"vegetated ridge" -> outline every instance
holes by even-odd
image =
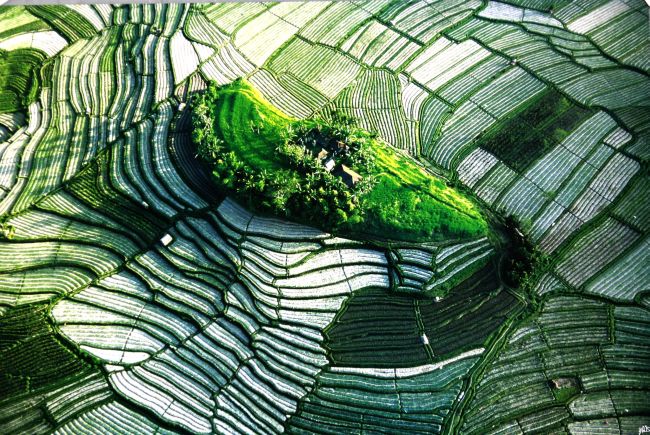
[[[289,117],[273,106],[245,80],[238,80],[222,88],[211,82],[207,91],[193,98],[193,139],[200,157],[211,165],[215,181],[219,187],[255,211],[269,213],[333,231],[372,237],[413,241],[470,238],[485,235],[488,228],[487,222],[471,199],[450,187],[441,179],[429,174],[412,159],[393,149],[375,134],[359,128],[350,117],[333,112],[331,123],[318,118],[300,120]]]

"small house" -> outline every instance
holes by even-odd
[[[559,378],[551,379],[550,384],[551,382],[551,386],[555,389],[570,388],[574,388],[578,386],[578,380],[575,378],[570,377],[568,378]]]
[[[323,161],[329,156],[329,152],[326,150],[322,148],[321,148],[320,152],[317,154],[317,158],[319,161]]]
[[[327,171],[331,172],[334,168],[336,164],[335,160],[331,157],[329,158],[327,158],[323,163],[324,166]]]
[[[336,169],[333,173],[334,175],[339,176],[348,187],[354,187],[363,177],[357,173],[353,170],[345,165],[342,165]]]
[[[160,240],[160,241],[163,246],[167,246],[173,241],[173,237],[169,234],[165,234]]]

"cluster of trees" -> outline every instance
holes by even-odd
[[[316,219],[319,224],[331,228],[336,228],[346,221],[361,219],[358,198],[340,179],[325,171],[315,171],[302,174],[290,168],[276,171],[254,170],[242,162],[234,152],[227,151],[217,155],[212,161],[215,179],[221,186],[241,200],[251,209],[269,212],[295,220],[307,222]]]
[[[14,237],[15,231],[15,227],[8,223],[9,219],[9,215],[5,215],[0,218],[0,237],[5,239],[10,240]]]
[[[335,115],[331,124],[321,120],[292,121],[287,123],[286,130],[279,138],[274,154],[281,157],[285,164],[284,168],[271,171],[252,167],[227,145],[214,129],[215,109],[219,94],[217,86],[210,86],[206,92],[196,97],[192,103],[193,141],[197,147],[197,154],[213,168],[213,174],[218,186],[224,189],[225,193],[233,195],[251,209],[273,214],[308,223],[318,222],[318,226],[336,230],[344,224],[358,224],[363,218],[362,197],[373,188],[371,142],[376,137],[356,127],[351,119]],[[329,172],[315,156],[312,147],[340,142],[347,144],[346,151],[341,157],[342,163],[348,164],[364,176],[361,182],[349,188],[339,177]]]
[[[312,155],[322,149],[335,154],[337,162],[353,168],[365,176],[372,174],[375,168],[375,159],[373,151],[372,142],[378,140],[377,134],[360,129],[353,118],[333,110],[330,114],[331,122],[327,123],[321,120],[309,120],[301,121],[292,126],[291,132],[288,142],[309,151]],[[343,148],[339,148],[339,143],[346,144]]]
[[[214,128],[213,107],[214,103],[218,97],[218,91],[215,84],[211,83],[205,92],[195,95],[191,101],[192,115],[192,141],[197,147],[197,155],[210,163],[216,160],[218,155],[222,153],[224,149],[224,144],[223,140],[219,138]]]
[[[520,230],[521,225],[514,216],[510,215],[504,219],[505,228],[510,242],[506,249],[502,263],[502,277],[506,284],[514,288],[527,288],[531,283],[532,273],[541,265],[547,261],[546,257],[541,253],[524,233]]]
[[[39,77],[39,69],[46,58],[44,54],[38,50],[28,49],[17,49],[8,52],[0,49],[0,113],[17,111],[22,110],[37,98],[40,86]]]

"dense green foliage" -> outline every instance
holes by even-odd
[[[514,288],[523,287],[527,287],[530,283],[531,274],[538,269],[539,263],[544,262],[544,256],[535,246],[530,240],[527,235],[521,232],[519,222],[512,216],[505,217],[505,230],[507,233],[509,243],[506,247],[502,261],[502,271],[501,275],[505,283]]]
[[[0,113],[17,111],[22,109],[35,100],[39,87],[38,70],[41,64],[45,59],[45,55],[40,51],[29,49],[18,49],[7,52],[0,49]]]
[[[193,141],[198,144],[200,154],[204,157],[209,157],[214,152],[213,159],[220,151],[219,146],[227,143],[227,150],[232,151],[243,164],[259,170],[273,170],[284,169],[286,166],[276,153],[276,147],[282,140],[291,119],[269,104],[264,104],[261,95],[244,82],[239,81],[227,86],[219,88],[212,82],[205,93],[196,96],[193,106]]]
[[[563,403],[567,403],[577,395],[580,393],[580,389],[576,386],[569,386],[564,388],[554,389],[552,391],[555,398],[558,402]]]
[[[583,121],[591,115],[593,111],[577,106],[555,90],[548,90],[543,93],[521,112],[497,126],[496,130],[486,135],[479,143],[481,147],[491,152],[510,166],[519,171],[523,170],[536,160],[545,154],[554,146],[560,142]]]
[[[196,96],[193,102],[193,140],[201,157],[211,164],[217,185],[247,204],[249,208],[320,226],[328,230],[339,230],[362,235],[411,240],[474,237],[487,232],[487,223],[470,200],[425,171],[410,158],[395,151],[385,144],[374,134],[357,127],[350,118],[335,113],[330,123],[318,119],[296,120],[287,116],[274,107],[246,81],[240,80],[221,88],[212,82],[206,92]],[[335,152],[337,165],[346,165],[362,177],[359,182],[346,184],[334,169],[331,173],[316,156],[321,149]]]

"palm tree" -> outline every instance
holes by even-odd
[[[286,127],[286,130],[287,138],[289,138],[293,137],[295,131],[293,125],[290,123],[288,123]]]
[[[256,188],[257,188],[259,192],[263,192],[267,183],[267,180],[269,180],[269,174],[267,170],[266,169],[262,169],[259,173],[258,175],[258,179],[256,183]]]

